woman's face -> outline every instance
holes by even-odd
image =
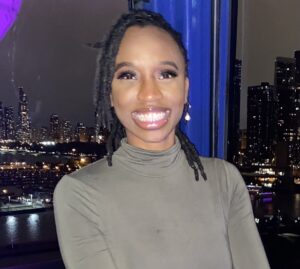
[[[120,121],[125,128],[129,144],[143,149],[160,151],[170,148],[175,142],[175,128],[181,117],[184,105],[187,101],[188,87],[188,80],[185,74],[185,64],[183,56],[178,46],[171,36],[165,31],[159,28],[151,26],[142,27],[132,26],[126,31],[121,43],[116,59],[115,72],[112,83],[111,103]]]

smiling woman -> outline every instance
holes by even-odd
[[[103,159],[63,178],[56,187],[54,196],[55,216],[60,247],[65,265],[70,269],[82,268],[129,269],[180,269],[184,268],[195,269],[203,268],[226,269],[236,268],[243,269],[257,268],[264,269],[270,268],[257,232],[247,189],[237,169],[225,161],[199,157],[193,145],[177,126],[187,102],[189,82],[187,68],[187,55],[179,34],[158,14],[150,11],[138,10],[123,15],[113,27],[107,39],[98,63],[98,120],[104,126],[111,129],[107,160]]]
[[[149,26],[143,28],[135,26],[127,30],[121,43],[116,59],[116,68],[112,83],[111,101],[117,115],[123,126],[125,126],[128,143],[134,146],[148,150],[164,150],[170,148],[175,142],[175,129],[181,117],[184,105],[187,101],[188,85],[188,79],[185,73],[185,63],[184,58],[180,52],[179,48],[170,35],[157,27]]]

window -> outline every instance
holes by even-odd
[[[0,10],[7,13],[20,10],[12,27],[9,31],[6,23],[5,30],[1,31],[0,52],[0,164],[0,267],[34,263],[46,261],[55,261],[49,268],[63,268],[60,258],[57,241],[52,206],[52,198],[54,187],[62,176],[91,162],[103,155],[105,134],[95,138],[95,124],[93,102],[93,88],[96,60],[102,38],[116,17],[128,9],[127,2],[120,0],[103,1],[57,0],[48,1],[30,0],[1,1]],[[2,17],[0,27],[4,29]],[[18,254],[18,260],[13,256]]]

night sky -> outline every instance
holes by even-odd
[[[246,129],[246,108],[247,86],[259,85],[263,81],[274,83],[274,64],[276,56],[289,57],[294,57],[294,50],[300,50],[300,18],[299,14],[300,8],[300,0],[239,0],[239,7],[240,15],[238,37],[238,46],[237,57],[242,60],[242,74],[241,105],[241,127]]]
[[[48,123],[50,113],[56,113],[63,118],[72,120],[73,122],[82,121],[91,126],[94,122],[93,88],[97,50],[89,48],[84,43],[101,41],[110,26],[121,13],[127,10],[127,0],[90,0],[86,1],[78,0],[24,0],[21,12],[14,26],[0,44],[0,99],[5,106],[12,105],[16,107],[17,101],[17,87],[22,85],[29,96],[30,107],[34,124],[39,126]],[[237,57],[243,60],[242,78],[241,127],[246,128],[246,100],[247,86],[260,84],[261,81],[268,81],[273,84],[274,62],[276,56],[292,57],[295,50],[300,49],[299,18],[300,0],[239,0],[239,20]]]
[[[111,0],[107,1],[91,0],[84,1],[80,0],[24,0],[23,4],[17,21],[0,44],[0,99],[4,106],[11,106],[17,107],[18,86],[23,86],[25,91],[28,95],[33,124],[39,126],[48,124],[50,113],[56,113],[62,118],[71,120],[75,123],[81,120],[89,126],[94,125],[93,87],[94,80],[96,59],[98,51],[85,46],[85,43],[101,41],[111,25],[119,15],[127,10],[127,0]]]

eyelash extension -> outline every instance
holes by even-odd
[[[161,73],[161,75],[167,74],[172,76],[170,77],[177,77],[178,75],[175,71],[171,70],[163,70]]]
[[[130,75],[131,77],[135,77],[136,75],[134,72],[130,71],[125,71],[121,72],[121,73],[117,75],[117,79],[125,79],[126,76]]]

